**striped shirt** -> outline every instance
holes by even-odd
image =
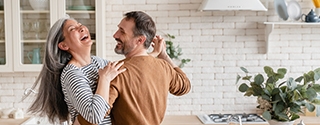
[[[91,123],[96,124],[102,125],[111,124],[111,120],[109,116],[108,117],[104,117],[106,113],[110,108],[110,107],[103,98],[99,95],[95,93],[97,85],[98,75],[98,69],[102,68],[107,65],[108,61],[104,60],[101,58],[92,55],[91,59],[91,63],[85,66],[80,68],[72,64],[67,64],[64,68],[62,73],[60,77],[62,88],[65,97],[64,100],[66,101],[71,117],[71,121],[74,122],[77,115],[80,113],[84,119]]]

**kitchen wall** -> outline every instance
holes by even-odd
[[[202,0],[108,0],[106,3],[106,22],[106,35],[107,41],[104,41],[106,45],[106,58],[112,60],[117,60],[123,58],[123,56],[114,54],[113,49],[116,43],[112,37],[113,33],[117,30],[117,25],[120,21],[124,13],[131,10],[141,10],[146,12],[153,17],[157,25],[158,33],[164,37],[166,33],[177,36],[173,41],[175,45],[179,45],[182,49],[183,54],[182,58],[190,58],[192,61],[187,64],[183,69],[187,74],[191,81],[192,85],[192,89],[189,94],[179,97],[170,95],[168,101],[167,114],[191,114],[214,113],[229,113],[258,112],[255,107],[257,107],[256,98],[245,97],[238,91],[235,83],[236,75],[242,73],[239,67],[243,66],[253,73],[262,72],[263,66],[268,65],[276,68],[280,67],[284,67],[288,68],[289,75],[295,77],[315,68],[320,67],[320,36],[320,26],[282,25],[276,25],[270,37],[268,54],[266,53],[265,30],[265,26],[264,22],[282,21],[275,13],[273,5],[273,1],[269,1],[268,12],[242,11],[207,11],[201,12],[197,10]],[[25,89],[32,86],[38,73],[19,72],[15,73],[0,73],[0,108],[13,107],[25,109],[30,103],[31,98],[19,103]],[[303,13],[308,13],[313,6],[312,0],[297,0],[303,9]]]

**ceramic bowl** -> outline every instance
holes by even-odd
[[[1,112],[1,118],[9,118],[9,114],[15,109],[13,108],[5,108],[7,109],[2,109]]]
[[[49,0],[29,0],[29,3],[34,10],[48,10],[49,4]]]

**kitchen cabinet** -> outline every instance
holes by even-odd
[[[304,26],[320,26],[320,23],[314,23],[298,22],[264,22],[265,26],[266,24],[265,31],[265,35],[266,49],[266,53],[268,53],[269,43],[270,34],[271,34],[273,30],[275,25],[289,25]]]
[[[50,28],[54,23],[57,20],[67,14],[89,28],[94,43],[92,47],[92,55],[104,57],[103,52],[104,45],[100,42],[104,42],[105,28],[105,18],[103,18],[105,14],[105,0],[49,0],[45,3],[37,4],[40,5],[48,5],[41,8],[34,6],[36,5],[33,1],[38,2],[47,0],[5,0],[3,2],[4,10],[0,10],[0,18],[5,20],[4,31],[5,36],[2,40],[1,30],[0,31],[0,48],[5,48],[0,50],[0,60],[5,57],[5,64],[0,64],[1,72],[37,72],[41,70],[43,61],[46,41],[46,37]],[[1,29],[1,20],[0,21],[0,29]]]
[[[13,69],[13,54],[12,49],[13,45],[12,40],[12,35],[11,37],[13,31],[11,26],[12,24],[11,19],[12,21],[11,9],[7,6],[11,6],[11,1],[5,0],[0,0],[0,72],[5,72],[12,71]]]

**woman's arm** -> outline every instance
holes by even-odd
[[[103,69],[99,69],[99,76],[97,89],[95,93],[100,95],[106,100],[107,104],[109,99],[109,94],[110,82],[119,74],[125,71],[126,70],[125,68],[119,69],[124,63],[125,62],[119,62],[121,63],[115,62],[109,62]]]
[[[66,95],[67,102],[71,103],[71,106],[75,108],[77,112],[90,122],[93,123],[98,123],[103,120],[106,113],[110,108],[107,102],[108,100],[108,94],[109,90],[104,90],[105,88],[109,89],[110,81],[117,75],[126,70],[124,69],[118,70],[123,63],[110,63],[99,71],[99,78],[97,82],[98,83],[96,93],[92,93],[92,90],[89,84],[85,75],[89,75],[90,74],[85,74],[81,71],[76,68],[74,69],[72,68],[68,70],[62,75],[61,80],[65,95]]]

